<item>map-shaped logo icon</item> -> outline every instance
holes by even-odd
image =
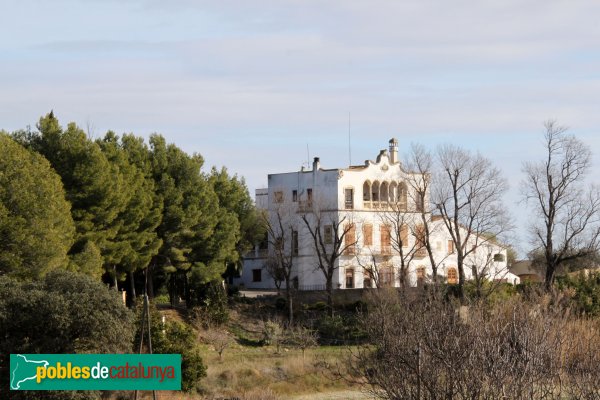
[[[10,385],[12,390],[19,390],[22,383],[31,380],[35,380],[37,377],[37,368],[41,366],[46,367],[50,364],[45,360],[31,360],[20,354],[17,354],[15,358],[11,363],[14,367],[11,372],[11,376]]]

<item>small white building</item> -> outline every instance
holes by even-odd
[[[320,290],[325,288],[325,277],[317,267],[317,258],[312,237],[302,216],[312,223],[319,220],[325,248],[332,245],[332,226],[339,225],[339,229],[348,228],[344,240],[345,244],[351,244],[336,261],[337,267],[333,279],[333,287],[338,289],[374,287],[378,285],[400,286],[401,265],[405,265],[405,285],[416,286],[432,279],[432,269],[429,254],[419,241],[418,237],[422,224],[422,205],[413,194],[415,183],[424,177],[404,170],[398,158],[398,142],[391,138],[388,150],[382,150],[374,161],[368,160],[362,165],[345,168],[327,169],[321,167],[319,158],[314,159],[312,170],[302,169],[296,172],[272,174],[268,175],[268,189],[257,189],[256,194],[256,206],[265,211],[272,225],[282,226],[288,238],[284,243],[293,257],[292,282],[299,290]],[[520,279],[508,271],[506,247],[474,236],[472,253],[465,258],[464,269],[466,280],[473,279],[475,274],[489,280],[502,280],[516,285]],[[458,275],[456,254],[451,236],[441,218],[427,214],[433,258],[438,268],[438,282],[458,283]],[[274,240],[269,240],[257,247],[244,258],[241,282],[246,288],[263,289],[275,288],[275,284],[266,267],[267,258],[273,254]],[[401,221],[401,225],[394,225],[394,221]]]

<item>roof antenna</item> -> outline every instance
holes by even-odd
[[[306,146],[307,152],[307,166],[310,167],[310,159],[309,146],[307,142]]]
[[[353,165],[352,164],[351,157],[351,116],[349,111],[348,120],[348,143],[349,149],[348,147],[349,155],[349,166]]]

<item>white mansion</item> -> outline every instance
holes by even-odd
[[[430,236],[431,257],[419,240],[423,205],[414,200],[412,182],[418,181],[422,176],[404,170],[398,158],[398,145],[395,138],[389,141],[389,150],[382,150],[375,161],[367,160],[364,165],[335,169],[322,169],[318,158],[314,159],[312,170],[273,174],[268,175],[268,189],[256,189],[256,206],[266,212],[272,226],[279,226],[289,237],[283,243],[293,261],[292,282],[299,290],[325,289],[325,277],[319,269],[313,238],[303,217],[313,222],[319,218],[324,249],[330,249],[341,234],[332,231],[333,226],[344,231],[342,251],[337,259],[333,282],[333,288],[364,288],[384,285],[399,286],[402,269],[405,285],[416,286],[432,279],[432,257],[437,267],[438,282],[458,283],[456,254],[453,242],[443,220],[427,213]],[[466,280],[472,279],[476,275],[480,278],[518,283],[520,279],[508,271],[506,249],[495,243],[474,237],[473,250],[463,262]],[[275,288],[274,280],[267,268],[267,259],[274,254],[275,241],[271,238],[245,256],[240,284],[247,288],[262,289]],[[403,224],[394,230],[389,223],[394,220]]]

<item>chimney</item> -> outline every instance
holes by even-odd
[[[389,140],[389,155],[390,163],[393,164],[399,162],[398,157],[398,142],[396,138],[393,138]]]
[[[313,166],[313,171],[316,171],[320,169],[320,158],[318,157],[314,157]]]

